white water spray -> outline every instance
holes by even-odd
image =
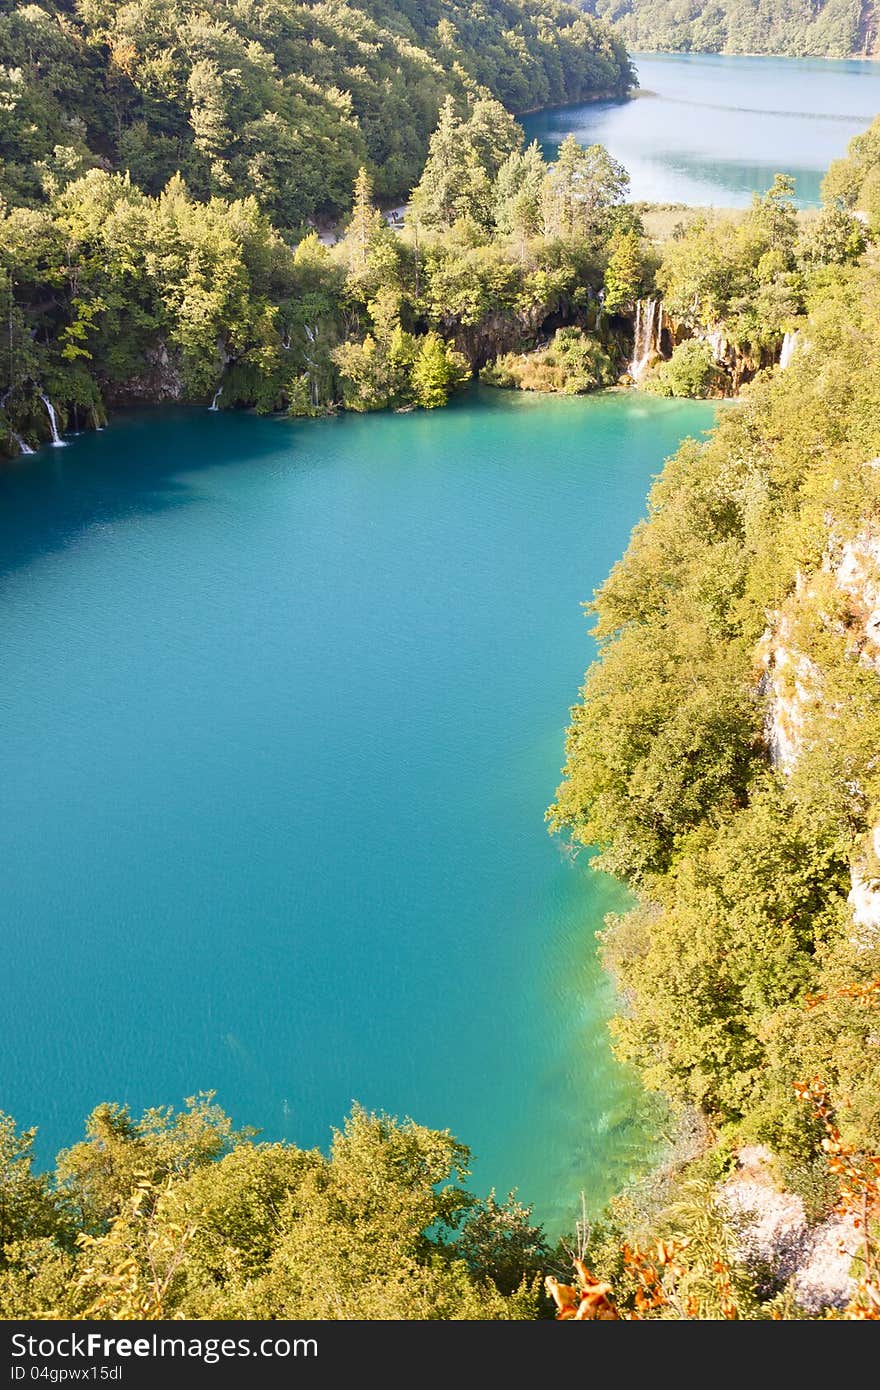
[[[648,367],[655,350],[655,335],[657,324],[659,303],[658,299],[637,300],[634,333],[634,346],[633,357],[629,365],[629,374],[634,382],[640,381]]]
[[[64,442],[59,433],[56,413],[54,407],[48,397],[40,392],[40,398],[46,408],[49,420],[52,438],[51,442],[54,447],[64,447]]]
[[[798,330],[785,332],[780,355],[779,364],[780,371],[786,369],[791,361],[799,342],[800,335]]]
[[[221,385],[214,394],[209,410],[212,411],[219,411],[218,402],[223,393],[223,387]]]
[[[21,455],[32,455],[35,451],[24,441],[22,437],[15,432],[11,431],[12,437],[18,446]]]

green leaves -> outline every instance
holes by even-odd
[[[191,1099],[182,1113],[157,1108],[135,1121],[123,1106],[102,1105],[89,1117],[87,1139],[61,1156],[55,1175],[39,1179],[31,1173],[32,1132],[18,1135],[10,1119],[0,1116],[0,1315],[135,1318],[531,1318],[538,1314],[538,1294],[532,1277],[547,1251],[540,1234],[516,1200],[481,1202],[463,1187],[470,1155],[450,1134],[355,1107],[325,1155],[286,1144],[255,1144],[249,1132],[237,1133],[209,1095]]]
[[[600,863],[636,885],[645,902],[604,932],[604,953],[629,1005],[614,1027],[620,1053],[639,1064],[647,1081],[798,1154],[809,1140],[792,1086],[800,1074],[822,1074],[838,1089],[849,1132],[866,1148],[878,1146],[875,1069],[867,1053],[864,1019],[843,1003],[829,1005],[821,1038],[803,1020],[803,995],[876,972],[879,945],[854,929],[849,903],[851,866],[873,881],[872,828],[880,822],[876,753],[880,724],[880,687],[868,625],[874,605],[874,551],[880,494],[874,460],[880,452],[880,295],[872,269],[836,265],[802,331],[809,343],[784,372],[756,383],[738,407],[724,412],[709,443],[683,445],[652,489],[648,515],[591,605],[601,647],[571,718],[564,781],[548,814],[551,826],[601,850]],[[764,256],[793,254],[782,185],[750,213],[746,230],[730,231]],[[791,731],[795,765],[784,774],[770,766],[771,734],[781,719]],[[709,235],[704,268],[690,261],[695,276],[715,264]],[[670,374],[682,367],[680,348],[665,369]],[[845,583],[837,571],[848,555]]]

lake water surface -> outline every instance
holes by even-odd
[[[629,171],[634,199],[702,205],[746,206],[754,190],[768,188],[776,172],[793,174],[800,206],[819,205],[821,180],[831,160],[845,155],[848,139],[864,130],[880,109],[880,64],[865,60],[842,61],[690,54],[634,54],[641,89],[635,100],[597,103],[549,109],[521,119],[529,139],[537,138],[550,159],[569,131],[583,143],[603,143]]]
[[[624,895],[547,835],[542,816],[558,781],[565,723],[592,649],[581,607],[622,552],[654,475],[683,435],[710,427],[712,407],[622,394],[567,400],[477,391],[446,411],[295,423],[199,410],[146,415],[4,467],[0,476],[0,860],[3,864],[0,1107],[41,1130],[41,1157],[79,1137],[86,1112],[103,1098],[129,1102],[137,1111],[212,1087],[235,1118],[305,1145],[325,1144],[353,1100],[451,1130],[477,1152],[476,1181],[504,1193],[515,1184],[552,1227],[570,1226],[582,1187],[595,1207],[645,1160],[636,1084],[612,1062],[604,1025],[612,999],[595,957],[593,934]]]

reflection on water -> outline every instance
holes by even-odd
[[[844,154],[849,138],[863,131],[880,109],[880,66],[867,60],[830,61],[681,54],[677,55],[633,55],[642,89],[634,100],[597,103],[551,109],[522,118],[529,139],[537,138],[551,159],[565,135],[571,131],[582,143],[602,143],[628,168],[634,199],[720,206],[747,206],[753,192],[766,190],[777,171],[794,175],[800,206],[813,206],[819,203],[821,179],[830,161]]]

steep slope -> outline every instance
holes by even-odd
[[[694,0],[589,0],[584,8],[612,22],[632,49],[827,57],[872,56],[878,51],[878,24],[873,0],[718,0],[709,4]]]
[[[246,0],[78,0],[52,0],[17,7],[6,0],[0,7],[0,193],[8,203],[35,205],[89,167],[126,171],[143,191],[157,193],[178,170],[196,197],[254,195],[279,226],[294,227],[316,212],[335,213],[349,206],[352,180],[362,162],[370,166],[380,199],[404,197],[418,177],[443,95],[465,96],[485,87],[513,110],[626,92],[633,79],[622,41],[602,22],[556,0],[481,0],[477,6],[461,0],[357,0],[316,4],[269,0],[255,7]]]

